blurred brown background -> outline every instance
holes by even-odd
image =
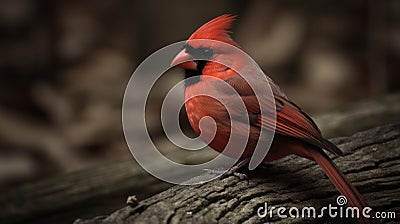
[[[0,0],[0,188],[8,188],[24,182],[85,168],[132,159],[123,137],[121,121],[121,109],[123,93],[130,76],[138,64],[151,53],[168,44],[185,39],[197,28],[208,20],[224,13],[238,14],[233,37],[286,92],[288,96],[310,113],[314,114],[351,104],[357,101],[396,92],[400,87],[400,0],[378,1],[353,0],[349,1],[319,0],[303,1],[246,1],[242,0],[230,1],[150,1],[106,0],[68,1]],[[157,122],[153,122],[153,129],[159,129]]]

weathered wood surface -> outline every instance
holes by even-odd
[[[102,214],[107,214],[122,206],[128,195],[135,194],[141,200],[167,189],[170,185],[160,181],[144,172],[133,160],[107,166],[80,171],[38,182],[29,183],[0,194],[0,204],[3,205],[0,211],[0,223],[22,223],[35,220],[39,223],[54,221],[58,223],[71,223],[76,217],[87,218]],[[337,136],[338,133],[351,134],[355,131],[375,126],[380,124],[400,122],[400,93],[379,99],[358,103],[344,109],[315,116],[317,122],[323,133],[329,136]],[[172,152],[176,161],[184,164],[207,160],[213,157],[212,153],[202,153],[203,158],[185,156],[178,152]],[[354,122],[346,118],[346,114],[354,120]]]
[[[2,192],[0,199],[1,208],[0,215],[0,223],[31,223],[34,221],[37,223],[71,223],[77,215],[83,215],[86,217],[97,215],[99,211],[107,213],[110,207],[123,206],[126,202],[122,200],[134,191],[140,199],[150,196],[148,192],[159,192],[166,189],[171,186],[149,175],[144,171],[137,168],[137,164],[132,161],[121,162],[121,163],[109,166],[76,172],[47,180],[24,185],[8,192]],[[144,187],[148,190],[143,191]]]
[[[339,194],[320,168],[315,163],[305,159],[292,156],[258,169],[254,172],[248,173],[249,180],[242,180],[233,176],[222,179],[218,179],[204,184],[192,186],[175,186],[161,193],[140,202],[134,207],[127,206],[109,215],[86,220],[76,220],[75,224],[112,223],[262,223],[267,221],[277,223],[299,223],[305,220],[297,219],[279,219],[276,214],[270,220],[262,219],[257,216],[257,209],[266,202],[270,206],[289,208],[295,206],[300,209],[305,206],[313,206],[317,208],[331,204],[337,207],[336,198]],[[361,132],[349,137],[343,137],[332,139],[345,153],[344,157],[334,157],[334,160],[359,190],[372,208],[378,212],[395,212],[397,219],[382,219],[381,222],[399,223],[400,219],[400,125],[388,125]],[[357,220],[340,219],[328,220],[324,218],[307,220],[318,223],[353,223]]]

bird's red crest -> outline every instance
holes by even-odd
[[[224,14],[224,15],[219,16],[208,22],[196,30],[189,38],[189,40],[200,39],[208,39],[220,41],[231,44],[235,46],[237,46],[237,44],[231,39],[230,34],[231,33],[230,29],[234,20],[236,16],[233,16],[228,14]]]

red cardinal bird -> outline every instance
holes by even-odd
[[[249,122],[242,125],[249,125],[250,134],[243,133],[244,138],[249,138],[246,147],[240,158],[242,160],[241,165],[246,164],[251,156],[258,141],[260,130],[267,127],[271,119],[261,114],[256,96],[248,84],[232,67],[241,66],[242,60],[216,44],[210,44],[193,41],[203,39],[220,41],[238,47],[240,46],[230,38],[229,30],[235,17],[228,15],[222,15],[206,23],[191,35],[181,52],[175,57],[171,64],[185,69],[186,78],[199,76],[185,83],[185,105],[188,118],[192,127],[196,133],[200,136],[199,120],[206,116],[212,117],[217,125],[216,133],[209,145],[217,151],[222,152],[227,144],[230,133],[230,126],[242,122],[239,114],[229,114],[221,103],[206,96],[193,96],[197,93],[206,91],[229,100],[229,96],[224,96],[228,94],[211,77],[222,79],[236,90],[247,109],[246,113]],[[290,154],[294,154],[317,162],[335,186],[348,200],[349,205],[360,208],[360,214],[362,209],[368,205],[356,189],[323,150],[323,149],[342,156],[342,151],[331,142],[323,138],[320,131],[314,121],[298,106],[288,99],[282,91],[271,79],[267,77],[268,82],[272,91],[276,107],[276,126],[274,138],[268,154],[262,161],[266,162],[279,159]],[[214,61],[222,57],[228,58],[232,66],[226,66]],[[195,60],[199,54],[209,60]],[[370,223],[369,219],[361,218],[361,222]],[[252,71],[247,71],[246,77],[252,77]],[[268,88],[261,83],[255,88]]]

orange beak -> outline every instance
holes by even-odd
[[[192,56],[186,52],[186,49],[183,49],[178,53],[172,61],[171,64],[171,66],[178,66],[184,69],[193,70],[197,70],[197,65],[194,61]]]

